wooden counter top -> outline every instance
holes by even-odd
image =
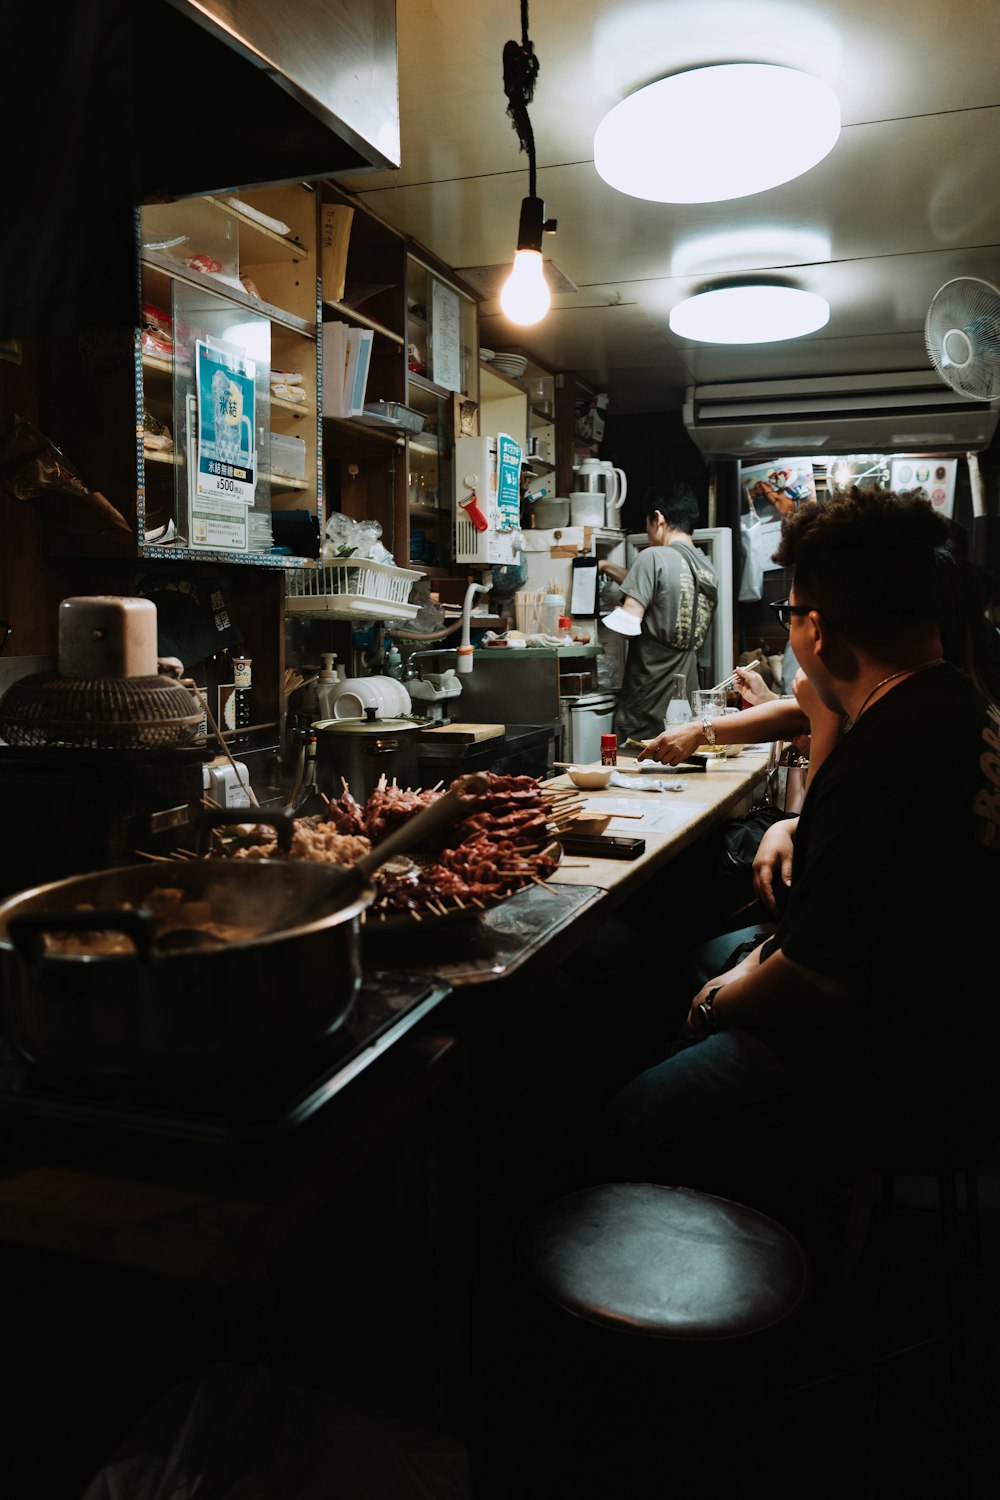
[[[646,842],[645,852],[634,860],[608,859],[567,853],[551,883],[596,886],[620,899],[656,872],[716,823],[747,811],[763,782],[768,758],[767,750],[745,748],[736,756],[718,757],[702,772],[660,766],[659,774],[622,772],[622,778],[638,785],[643,778],[684,785],[681,791],[654,792],[613,786],[601,791],[580,791],[582,811],[613,814],[606,833],[643,837]],[[567,775],[546,783],[547,787],[574,789]],[[616,811],[640,816],[614,817]]]

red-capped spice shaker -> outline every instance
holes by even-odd
[[[600,738],[601,764],[612,766],[617,765],[617,736],[613,734],[603,734]]]

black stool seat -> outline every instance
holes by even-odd
[[[614,1330],[656,1339],[695,1342],[743,1339],[768,1332],[797,1314],[809,1295],[809,1273],[803,1251],[791,1233],[759,1211],[692,1189],[644,1183],[609,1183],[577,1191],[546,1206],[528,1221],[520,1238],[520,1260],[526,1277],[542,1294],[578,1317]]]

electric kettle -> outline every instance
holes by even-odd
[[[611,462],[588,457],[574,468],[576,479],[574,488],[576,493],[602,494],[605,498],[605,525],[616,529],[619,524],[619,515],[627,493],[627,481],[623,470],[614,466]]]

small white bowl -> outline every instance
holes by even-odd
[[[613,772],[611,767],[592,768],[571,766],[567,771],[567,775],[574,785],[582,789],[594,790],[608,788]]]

